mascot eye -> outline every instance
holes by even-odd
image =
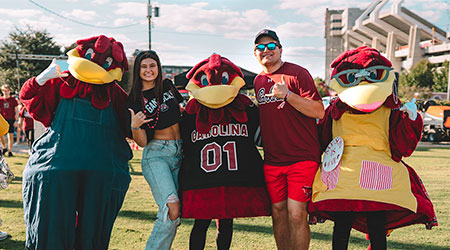
[[[222,84],[228,84],[229,78],[229,74],[227,72],[223,72],[222,75]]]
[[[106,69],[110,67],[113,61],[114,60],[110,57],[108,57],[105,61],[104,65],[103,66],[104,69]]]
[[[200,81],[203,86],[208,86],[209,84],[208,80],[206,75],[202,75]]]
[[[371,80],[377,80],[378,78],[377,69],[373,69],[368,71],[369,75],[367,77]]]
[[[92,48],[89,48],[86,52],[84,57],[86,58],[84,59],[91,60],[94,52]]]
[[[350,84],[355,82],[357,79],[356,75],[355,77],[356,73],[354,72],[350,72],[352,73],[347,73],[346,75],[348,83],[350,83]]]

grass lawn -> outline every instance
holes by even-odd
[[[414,168],[422,179],[434,204],[440,226],[427,231],[424,225],[415,225],[395,230],[388,239],[388,249],[415,249],[419,250],[428,249],[441,250],[450,249],[450,201],[449,196],[450,184],[450,149],[420,147],[406,162]],[[126,250],[131,249],[143,249],[150,233],[157,213],[157,207],[154,201],[149,188],[142,175],[140,167],[141,151],[134,151],[135,156],[131,162],[132,168],[132,181],[123,206],[115,224],[110,243],[110,249]],[[0,191],[0,217],[4,220],[0,231],[7,231],[10,235],[6,240],[0,241],[0,248],[9,250],[24,249],[25,229],[23,214],[21,190],[22,172],[29,155],[16,154],[16,156],[6,159],[16,176],[9,188]],[[276,249],[272,231],[270,217],[259,217],[261,218],[235,219],[232,249]],[[333,224],[328,221],[324,224],[311,226],[311,249],[331,249],[331,234]],[[172,249],[188,249],[189,234],[194,220],[184,219],[178,230]],[[352,230],[349,249],[366,249],[368,243],[365,239],[365,234]],[[215,224],[211,223],[207,238],[206,249],[215,249]]]

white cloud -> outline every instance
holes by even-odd
[[[262,27],[271,20],[269,13],[265,10],[253,9],[241,12],[224,9],[206,9],[206,3],[200,4],[184,5],[163,5],[164,9],[161,13],[158,22],[162,27],[166,27],[174,29],[180,32],[203,32],[221,34],[228,36],[226,37],[234,36],[241,32],[247,32],[257,30],[257,27]],[[243,36],[241,34],[237,36]]]
[[[441,10],[445,10],[449,11],[450,7],[450,4],[446,2],[428,2],[416,1],[418,0],[414,1],[420,3],[418,8],[416,8],[412,11],[420,16],[426,20],[432,22],[437,22],[442,16],[444,12]],[[406,7],[414,7],[414,5],[410,6],[409,5]]]
[[[92,4],[97,5],[104,5],[109,3],[111,1],[109,0],[97,0],[92,2],[94,3]]]
[[[39,10],[29,9],[10,9],[0,8],[0,16],[8,16],[17,18],[26,17],[42,16],[43,14],[43,12]]]
[[[355,7],[365,9],[369,4],[371,0],[319,0],[309,1],[287,0],[280,0],[279,8],[282,10],[292,10],[301,17],[305,17],[314,22],[318,24],[322,25],[326,9],[342,9],[350,7]]]
[[[289,38],[315,37],[320,37],[323,32],[323,27],[317,25],[313,23],[297,23],[287,22],[285,23],[280,25],[275,29],[281,41],[284,39]]]
[[[437,12],[439,11],[429,10],[419,10],[414,12],[419,15],[419,16],[432,23],[438,21],[441,17],[441,13]]]
[[[114,20],[113,25],[113,26],[117,27],[118,26],[123,26],[128,25],[135,22],[135,21],[129,18],[118,18]]]
[[[4,28],[8,29],[13,26],[14,23],[12,21],[3,19],[0,19],[0,29],[6,29]]]
[[[73,19],[78,20],[90,21],[95,19],[97,14],[96,13],[95,11],[83,10],[79,9],[75,9],[70,12],[66,12],[64,11],[60,14],[62,15]]]
[[[22,26],[24,27],[28,25],[29,26],[36,30],[46,30],[51,34],[61,33],[65,32],[70,29],[66,27],[59,22],[57,22],[54,18],[50,17],[41,17],[36,19],[22,18],[17,20],[18,26]]]
[[[301,56],[314,57],[323,57],[324,53],[323,47],[302,46],[301,46],[296,46],[298,47],[283,47],[283,55],[290,56],[294,56],[299,57],[297,56],[303,57]]]
[[[249,38],[248,32],[253,32],[259,28],[264,27],[271,19],[270,15],[266,10],[252,9],[240,12],[227,9],[214,9],[208,8],[209,4],[205,2],[198,2],[196,3],[183,5],[171,4],[164,4],[160,5],[160,16],[151,20],[160,28],[169,28],[181,32],[203,32],[223,35],[227,37],[242,38]],[[125,15],[135,19],[139,17],[145,18],[147,14],[147,9],[146,4],[134,3],[117,3],[114,13],[118,15]]]
[[[131,17],[135,17],[139,16],[142,17],[146,17],[147,15],[147,5],[144,3],[125,2],[127,3],[120,3],[114,4],[115,10],[114,9],[114,14],[121,15],[126,15]]]

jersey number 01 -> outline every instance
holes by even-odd
[[[238,169],[236,150],[236,144],[234,141],[230,141],[226,143],[221,147],[218,143],[214,142],[207,144],[202,148],[201,153],[201,168],[207,173],[216,171],[222,164],[222,156],[224,151],[228,162],[228,170],[233,171],[237,171]]]

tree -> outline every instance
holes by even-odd
[[[20,85],[27,79],[33,76],[37,76],[41,72],[50,65],[50,61],[34,60],[19,60],[19,69],[17,70],[15,58],[9,58],[9,54],[24,54],[47,55],[61,55],[61,47],[56,44],[48,32],[44,30],[34,30],[29,26],[24,30],[17,28],[8,35],[8,39],[0,42],[0,70],[1,84],[8,84],[12,90],[18,91],[18,86],[17,79],[19,77]]]
[[[438,92],[447,92],[449,67],[449,63],[450,62],[446,61],[442,64],[442,66],[435,67],[433,71],[433,79],[434,83],[433,87],[433,91]]]
[[[432,64],[427,61],[428,60],[423,59],[411,68],[409,73],[403,72],[401,75],[399,82],[400,86],[405,86],[403,85],[409,86],[424,87],[432,89],[433,83],[433,75],[432,71],[433,67]]]

